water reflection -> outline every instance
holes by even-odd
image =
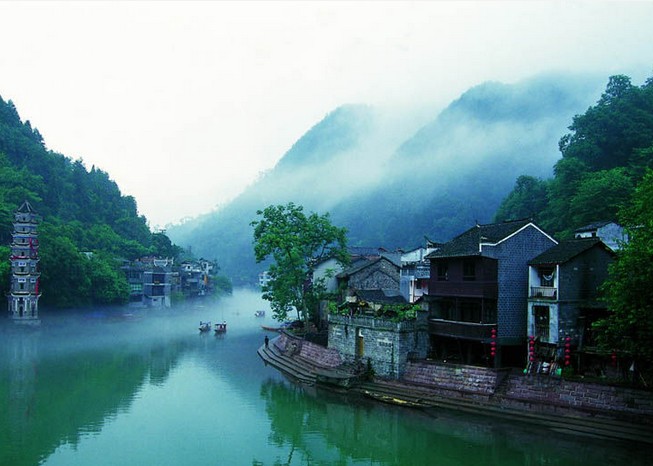
[[[513,425],[494,420],[441,411],[421,412],[297,385],[285,380],[274,368],[265,367],[254,351],[264,340],[260,325],[272,323],[254,317],[254,310],[261,308],[260,296],[249,294],[202,308],[155,312],[127,312],[123,310],[72,313],[49,317],[44,313],[41,328],[27,331],[0,324],[0,465],[18,466],[35,465],[199,465],[402,464],[469,465],[473,464],[530,465],[648,464],[637,448],[586,438],[571,437],[531,426]],[[222,336],[197,334],[198,320],[228,320],[230,330]]]
[[[0,418],[0,465],[37,464],[63,443],[76,445],[83,435],[100,431],[106,420],[126,411],[145,382],[162,385],[189,344],[183,340],[169,340],[164,342],[158,339],[133,341],[133,334],[125,324],[111,319],[85,318],[79,315],[65,315],[49,321],[45,319],[42,326],[36,329],[17,328],[8,323],[0,329],[2,341],[0,352],[0,393],[1,413],[8,413]]]
[[[295,458],[300,457],[301,463],[289,462],[285,464],[347,464],[420,465],[427,464],[450,465],[484,464],[497,465],[591,465],[601,464],[628,465],[650,464],[650,460],[637,446],[591,438],[581,438],[529,425],[515,424],[480,416],[473,416],[442,410],[421,411],[397,407],[317,389],[294,386],[281,382],[269,381],[261,386],[261,395],[266,401],[266,409],[271,421],[272,432],[269,439],[278,446],[287,445]]]

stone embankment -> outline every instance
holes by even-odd
[[[403,406],[425,409],[448,409],[518,421],[535,423],[548,428],[623,440],[653,444],[653,392],[588,383],[574,382],[552,377],[515,374],[508,370],[494,370],[477,367],[430,363],[426,361],[410,362],[401,380],[386,380],[375,378],[371,381],[362,380],[359,373],[343,365],[337,352],[283,333],[279,337],[271,340],[268,347],[262,346],[257,352],[263,360],[298,382],[311,385],[318,384],[330,386],[335,389]]]

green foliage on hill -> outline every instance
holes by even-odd
[[[562,137],[559,144],[562,157],[555,165],[553,178],[546,180],[525,176],[519,177],[512,192],[504,199],[495,216],[495,220],[505,220],[532,216],[545,230],[563,237],[569,237],[576,228],[595,221],[609,220],[616,221],[619,209],[628,203],[648,168],[653,167],[653,78],[649,78],[642,86],[634,86],[628,76],[619,75],[610,77],[606,89],[598,102],[583,114],[575,116],[570,127],[571,132]]]
[[[31,126],[29,121],[22,122],[13,103],[0,98],[0,241],[2,258],[8,258],[10,250],[3,248],[10,244],[15,210],[27,199],[44,220],[39,228],[42,301],[45,306],[66,307],[94,304],[120,304],[128,299],[128,287],[124,275],[119,269],[121,259],[133,259],[149,254],[175,258],[181,251],[163,233],[151,233],[144,216],[139,215],[134,197],[122,195],[119,188],[106,172],[94,167],[88,171],[81,160],[74,161],[63,155],[48,150],[39,131]],[[9,284],[9,267],[3,260],[0,269],[0,291],[6,292]]]
[[[551,176],[554,163],[560,156],[557,143],[573,116],[596,100],[601,93],[603,77],[566,75],[538,77],[513,84],[487,83],[470,89],[441,112],[427,117],[395,109],[389,112],[381,108],[347,105],[336,109],[302,135],[278,163],[230,203],[213,212],[167,230],[177,244],[191,247],[198,256],[218,258],[224,271],[238,284],[253,284],[264,266],[256,263],[252,249],[250,221],[257,211],[269,205],[293,202],[312,211],[329,212],[334,223],[347,228],[349,246],[408,248],[423,245],[425,236],[434,241],[446,241],[478,222],[487,223],[512,187],[517,176],[524,174],[534,177]]]
[[[651,285],[653,281],[653,171],[649,170],[638,186],[631,202],[620,211],[619,220],[628,233],[629,243],[618,252],[617,259],[611,266],[609,279],[604,285],[604,290],[610,311],[608,317],[595,325],[600,331],[599,341],[606,350],[613,351],[632,358],[636,361],[637,370],[649,370],[648,377],[653,376],[650,372],[653,367],[653,292]]]
[[[564,237],[570,237],[575,229],[596,221],[615,221],[623,225],[630,239],[617,254],[617,260],[611,265],[609,277],[602,289],[610,314],[595,325],[600,343],[604,350],[616,352],[622,356],[634,359],[636,371],[643,371],[650,380],[653,361],[652,293],[650,284],[653,280],[653,171],[653,78],[649,78],[642,86],[633,86],[628,76],[618,75],[610,78],[605,91],[597,103],[581,115],[574,117],[569,133],[562,137],[559,144],[562,157],[556,164],[553,179],[544,180],[523,176],[518,179],[514,189],[503,202],[496,215],[496,220],[532,216],[546,231]]]

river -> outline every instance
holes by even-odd
[[[257,293],[239,290],[232,297],[193,306],[151,310],[129,308],[41,314],[42,324],[36,329],[18,328],[6,319],[0,322],[0,466],[45,465],[49,466],[240,465],[531,465],[650,465],[644,446],[565,434],[526,424],[511,424],[487,417],[463,415],[453,412],[412,410],[293,384],[259,359],[255,351],[265,337],[260,325],[273,323],[269,310],[264,318],[254,317],[255,310],[268,308]],[[199,320],[228,321],[228,331],[223,335],[198,334]]]

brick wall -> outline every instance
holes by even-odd
[[[572,409],[590,413],[606,413],[632,415],[653,415],[653,393],[646,391],[627,388],[563,380],[545,376],[526,376],[514,374],[508,377],[501,404],[510,407],[522,406],[527,402],[529,409],[546,412]]]
[[[408,363],[402,380],[406,382],[426,386],[450,398],[462,398],[482,400],[508,408],[544,413],[573,413],[585,415],[605,415],[628,418],[635,416],[641,418],[646,422],[653,423],[653,392],[620,387],[572,381],[546,376],[528,376],[490,369],[477,367],[425,362]]]
[[[422,362],[408,363],[402,379],[407,382],[437,387],[442,389],[458,391],[483,395],[490,395],[494,393],[495,389],[502,377],[502,373],[492,369],[479,367],[450,364]]]
[[[279,337],[273,340],[274,345],[283,352],[297,355],[306,359],[317,365],[327,367],[336,367],[341,365],[343,361],[339,353],[334,349],[329,349],[294,336],[283,331]]]

